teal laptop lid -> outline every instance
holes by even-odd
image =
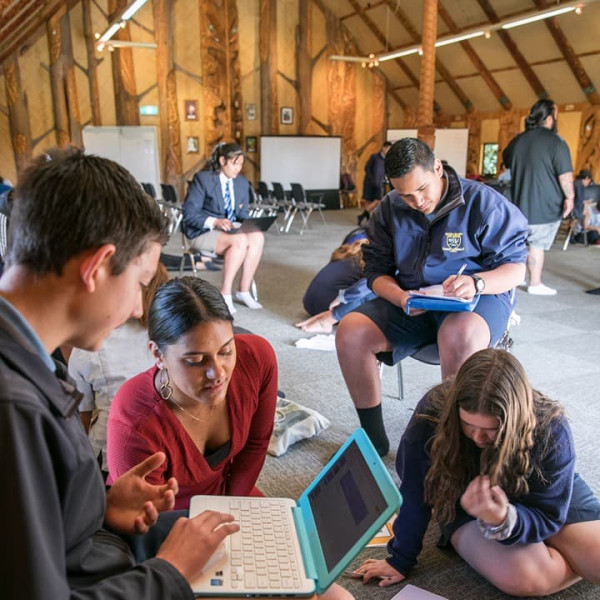
[[[306,568],[309,576],[315,579],[317,592],[322,593],[335,581],[362,549],[401,506],[401,497],[397,487],[364,430],[358,428],[336,453],[298,500],[294,515]]]

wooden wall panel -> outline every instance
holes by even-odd
[[[14,184],[17,178],[17,171],[12,144],[8,112],[8,107],[5,82],[5,76],[0,73],[0,162],[1,166],[0,171],[0,176],[9,180]]]

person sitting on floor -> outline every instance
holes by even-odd
[[[303,297],[303,305],[308,315],[315,315],[329,309],[331,304],[337,297],[340,290],[348,288],[362,278],[362,245],[368,241],[364,236],[349,244],[343,244],[334,250],[329,261],[316,275],[310,283]]]
[[[366,560],[357,571],[365,580],[382,577],[379,586],[388,586],[404,580],[416,563],[431,516],[441,524],[440,547],[451,546],[472,568],[503,592],[516,596],[544,596],[563,590],[581,579],[600,584],[600,504],[586,483],[575,471],[575,450],[568,421],[561,405],[532,389],[522,366],[514,356],[502,350],[486,349],[476,353],[465,361],[454,379],[432,389],[419,403],[402,437],[396,459],[403,504],[393,526],[395,536],[388,544],[389,558],[382,560]]]
[[[338,295],[330,304],[329,308],[295,325],[304,332],[328,334],[332,332],[334,326],[347,314],[365,302],[376,298],[376,295],[369,289],[365,278],[362,278],[348,288],[339,290]]]
[[[143,459],[159,451],[166,453],[167,460],[146,479],[152,483],[163,483],[173,477],[177,478],[180,491],[176,499],[176,508],[188,508],[190,497],[197,494],[230,495],[260,495],[255,485],[264,462],[273,427],[277,396],[277,364],[274,351],[267,341],[257,335],[234,335],[231,316],[219,291],[206,281],[192,277],[182,277],[168,282],[157,290],[150,309],[148,333],[155,366],[126,382],[115,395],[108,421],[108,451],[109,483]]]
[[[249,217],[250,183],[241,173],[244,162],[244,154],[242,149],[236,142],[216,146],[205,170],[196,173],[189,187],[183,207],[183,229],[194,250],[212,252],[224,256],[223,273],[221,292],[232,315],[236,310],[233,303],[232,290],[234,279],[241,267],[242,272],[238,290],[235,295],[235,299],[252,309],[259,309],[263,306],[252,297],[250,289],[262,255],[264,244],[264,234],[260,231],[245,233],[233,233],[238,221]]]
[[[109,411],[115,394],[123,383],[141,371],[150,367],[154,361],[148,347],[148,336],[147,329],[149,309],[156,290],[170,278],[164,266],[159,262],[155,275],[149,284],[142,289],[143,314],[138,318],[131,318],[111,333],[97,352],[74,348],[70,354],[68,362],[69,372],[83,398],[79,406],[81,420],[88,434],[92,448],[98,457],[105,480],[108,473],[106,454],[106,433]]]
[[[382,200],[366,227],[370,243],[362,247],[368,285],[378,298],[365,303],[342,319],[336,331],[336,347],[339,364],[362,425],[382,456],[390,450],[381,410],[381,390],[376,354],[392,351],[394,364],[427,344],[438,343],[443,378],[456,373],[463,361],[475,351],[495,344],[502,336],[513,308],[510,291],[524,278],[527,253],[525,243],[526,221],[518,208],[488,186],[460,178],[450,166],[444,167],[424,141],[406,137],[393,145],[385,159],[386,173],[395,189]],[[479,293],[479,301],[473,312],[412,311],[410,317],[405,313],[410,291],[432,284],[443,284],[444,294],[469,300]]]

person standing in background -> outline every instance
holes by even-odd
[[[560,225],[561,219],[567,217],[573,209],[574,201],[573,170],[569,148],[563,138],[557,134],[557,108],[553,100],[543,99],[534,104],[526,121],[526,130],[513,139],[503,153],[504,164],[511,170],[511,188],[512,200],[521,210],[528,220],[528,232],[527,243],[529,250],[527,269],[529,276],[528,293],[536,295],[555,295],[557,290],[542,284],[542,273],[544,261],[544,252],[550,249]]]
[[[360,227],[364,219],[368,220],[373,211],[377,206],[383,195],[383,186],[385,178],[384,160],[387,153],[392,144],[386,140],[379,152],[372,154],[368,160],[365,167],[365,176],[363,186],[363,192],[362,196],[365,209],[358,217],[357,222]]]

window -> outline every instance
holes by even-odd
[[[496,177],[498,162],[498,143],[484,143],[483,146],[482,175],[485,177]]]

